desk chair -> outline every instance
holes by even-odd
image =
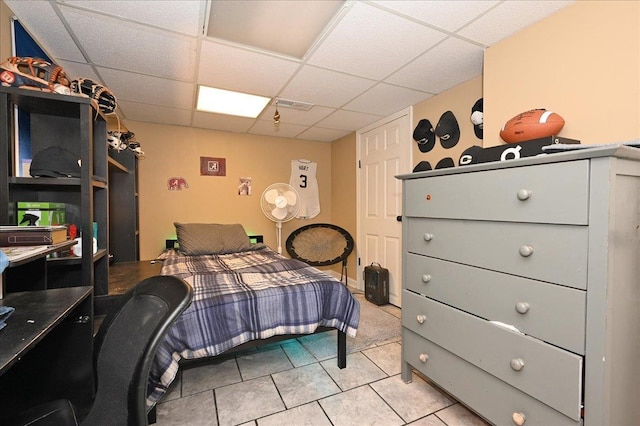
[[[293,231],[286,240],[286,249],[290,256],[295,259],[300,260],[312,266],[326,266],[342,262],[341,281],[343,277],[347,286],[347,259],[354,247],[354,241],[350,233],[338,226],[324,223],[317,223],[304,226]]]
[[[123,296],[116,308],[106,316],[94,340],[94,368],[96,384],[96,393],[91,407],[74,407],[69,401],[63,400],[53,401],[28,410],[13,419],[9,424],[22,425],[47,426],[86,425],[90,426],[137,425],[147,425],[146,395],[148,374],[158,345],[174,322],[190,303],[192,295],[192,288],[181,279],[173,276],[155,276],[143,280]]]

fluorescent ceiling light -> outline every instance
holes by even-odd
[[[230,115],[255,118],[261,113],[270,101],[270,98],[225,90],[200,85],[198,88],[197,110],[202,111]]]

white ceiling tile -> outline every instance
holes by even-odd
[[[206,1],[200,0],[183,0],[179,1],[163,0],[110,1],[96,0],[89,1],[85,0],[64,0],[65,4],[111,15],[168,30],[194,36],[200,35],[203,26]]]
[[[195,89],[193,84],[144,75],[109,69],[102,68],[98,68],[98,72],[103,77],[105,85],[113,91],[117,99],[119,99],[149,104],[154,104],[176,108],[189,109],[195,107],[194,96]]]
[[[518,32],[521,30],[571,4],[574,1],[544,0],[522,0],[504,2],[499,5],[480,18],[458,32],[459,34],[474,40],[480,41],[488,47],[505,38]]]
[[[281,98],[294,100],[331,107],[339,107],[353,99],[364,91],[373,86],[375,82],[371,80],[310,66],[306,66],[301,69],[284,89],[281,93]]]
[[[88,78],[94,81],[106,86],[106,83],[103,82],[94,71],[93,67],[85,63],[80,63],[63,60],[58,60],[57,63],[59,65],[64,69],[66,73],[71,79],[84,78]]]
[[[333,30],[328,35],[309,59],[310,64],[379,80],[392,73],[401,65],[414,58],[444,38],[444,34],[410,20],[388,13],[364,3],[355,3]]]
[[[272,120],[257,120],[249,131],[250,134],[254,134],[290,138],[294,138],[308,127],[306,126],[284,123],[274,124]]]
[[[299,67],[299,62],[284,59],[235,47],[228,46],[217,42],[203,40],[202,42],[198,75],[198,83],[224,89],[240,91],[247,93],[272,97],[277,95],[284,85]]]
[[[326,129],[318,127],[312,127],[304,132],[297,136],[297,138],[301,139],[324,142],[331,142],[343,137],[352,132],[348,131],[344,131],[331,129]]]
[[[178,109],[126,101],[118,101],[118,107],[125,119],[129,120],[158,123],[185,126],[189,126],[191,119],[191,110],[187,109]],[[142,144],[145,141],[138,141]],[[136,129],[131,129],[134,133]]]
[[[484,49],[470,43],[451,37],[400,70],[388,78],[387,82],[431,93],[439,93],[463,82],[482,74],[483,68]]]
[[[337,111],[333,108],[330,108],[318,106],[314,106],[308,111],[299,110],[290,108],[278,107],[278,111],[281,116],[280,122],[292,124],[291,123],[309,126],[316,123],[334,111]],[[258,117],[263,120],[271,120],[275,113],[275,106],[271,105]]]
[[[220,114],[201,112],[195,111],[193,118],[193,127],[212,129],[237,133],[246,133],[255,121],[255,119],[243,117],[232,116]]]
[[[384,117],[379,115],[374,115],[351,111],[338,110],[325,119],[318,123],[318,127],[339,130],[343,130],[347,131],[352,130],[355,128],[362,128]]]
[[[5,2],[14,13],[22,24],[39,42],[39,43],[48,55],[52,56],[52,60],[58,60],[62,58],[75,61],[86,61],[82,54],[52,7],[50,3],[39,0],[9,0]]]
[[[382,83],[376,86],[345,106],[346,110],[358,111],[381,116],[387,116],[400,110],[410,105],[414,105],[419,102],[431,96],[430,94],[392,85]]]
[[[449,31],[454,32],[492,7],[500,1],[474,0],[460,0],[452,1],[434,0],[426,1],[404,0],[383,0],[373,2],[384,7],[414,18],[421,21]]]
[[[88,13],[80,10],[61,6],[60,8],[89,57],[90,61],[98,65],[186,81],[192,81],[195,69],[196,45],[196,39],[154,29],[137,24],[116,19]]]

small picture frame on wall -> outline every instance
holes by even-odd
[[[200,157],[200,176],[226,176],[226,158],[204,157]]]

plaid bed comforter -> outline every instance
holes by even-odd
[[[161,274],[178,276],[188,282],[193,288],[192,303],[179,318],[160,345],[150,373],[147,405],[152,406],[165,393],[177,373],[179,360],[214,356],[245,342],[285,334],[311,334],[320,326],[332,327],[344,332],[349,336],[355,337],[359,319],[359,303],[341,282],[311,266],[297,260],[285,258],[265,245],[254,245],[252,250],[238,253],[219,255],[185,256],[174,250],[166,252]]]

